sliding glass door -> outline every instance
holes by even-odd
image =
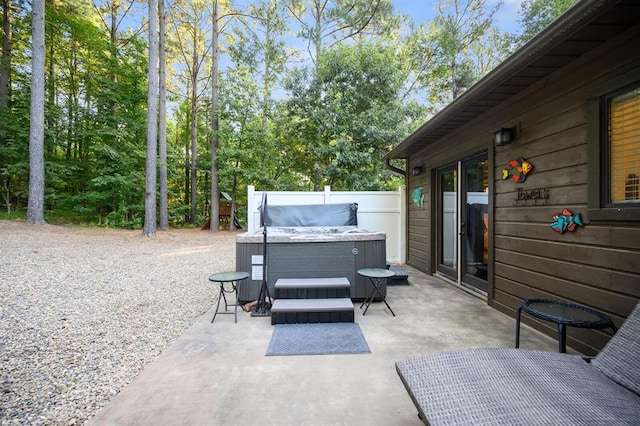
[[[438,248],[437,255],[437,270],[460,285],[483,293],[487,293],[487,272],[489,232],[488,205],[489,196],[488,187],[488,155],[484,153],[440,169],[437,173],[438,208],[437,221]]]
[[[458,279],[458,209],[458,167],[457,164],[438,171],[439,198],[438,225],[438,271],[457,281]]]

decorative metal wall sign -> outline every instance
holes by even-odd
[[[420,186],[413,191],[411,196],[415,207],[421,207],[424,203],[424,199],[425,197],[422,191],[424,187]]]
[[[516,183],[520,183],[525,181],[527,174],[530,173],[533,168],[533,165],[521,157],[519,157],[516,159],[508,162],[508,168],[502,169],[502,176],[503,180],[507,179],[511,176]]]
[[[514,205],[519,206],[536,205],[540,202],[541,205],[545,205],[550,197],[550,193],[549,188],[544,188],[530,189],[526,190],[522,188],[516,188],[517,191]]]
[[[555,231],[560,233],[564,233],[568,231],[572,232],[579,226],[584,226],[581,218],[580,214],[575,214],[569,210],[565,208],[561,213],[556,213],[552,216],[553,222],[550,227]]]

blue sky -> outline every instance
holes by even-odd
[[[410,16],[417,24],[422,23],[433,19],[436,13],[436,0],[391,0],[398,12]],[[502,5],[496,14],[495,19],[495,25],[504,31],[515,32],[519,29],[519,21],[518,11],[523,0],[504,0]],[[496,0],[486,0],[487,8],[492,8],[499,2]]]

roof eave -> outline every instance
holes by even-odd
[[[589,23],[594,17],[615,6],[619,2],[608,0],[582,0],[572,7],[533,38],[452,102],[444,108],[384,156],[384,160],[397,158],[406,159],[413,150],[411,149],[415,144],[461,112],[465,108],[485,96],[502,82],[515,75],[534,60],[539,58]],[[508,96],[503,102],[516,94]]]

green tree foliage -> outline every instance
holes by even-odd
[[[384,173],[380,160],[392,142],[400,139],[403,131],[402,123],[406,122],[405,113],[399,99],[405,76],[393,48],[373,43],[361,42],[354,45],[338,45],[324,53],[319,59],[316,73],[301,71],[293,73],[286,86],[291,94],[288,104],[290,126],[288,135],[295,143],[293,151],[298,152],[302,159],[294,162],[305,168],[297,170],[304,174],[315,189],[330,185],[339,190],[372,190],[387,187],[386,180],[390,177]]]
[[[496,32],[492,27],[492,19],[499,5],[489,10],[485,0],[437,0],[438,14],[432,22],[415,28],[409,36],[404,47],[404,53],[414,74],[415,83],[413,87],[424,93],[429,102],[431,113],[435,113],[462,93],[490,69],[490,66],[480,67],[478,52],[484,52],[482,58],[493,65],[507,55],[506,44],[496,36]],[[493,57],[488,57],[487,52],[493,52]]]
[[[397,28],[398,20],[393,13],[393,6],[390,0],[290,0],[289,9],[299,29],[298,36],[307,41],[309,58],[314,62],[321,56],[323,48],[357,38],[384,36],[389,34]]]
[[[577,2],[579,0],[524,0],[521,5],[520,12],[521,17],[520,21],[523,29],[521,35],[517,37],[518,44],[523,44],[532,38]]]
[[[284,38],[287,28],[285,23],[286,9],[282,0],[262,0],[247,8],[248,19],[242,18],[241,23],[227,39],[228,53],[234,65],[228,71],[221,89],[225,108],[223,120],[228,131],[227,138],[221,146],[221,162],[227,165],[221,173],[221,186],[235,198],[239,196],[238,182],[256,185],[262,188],[276,188],[279,180],[283,177],[283,170],[279,162],[281,153],[288,148],[280,145],[273,123],[276,105],[273,95],[274,90],[278,87],[287,59]]]
[[[339,190],[397,189],[403,178],[386,170],[380,159],[385,153],[504,58],[509,48],[504,36],[491,25],[494,11],[489,0],[439,0],[436,18],[413,28],[403,27],[408,21],[394,13],[392,0],[254,0],[242,2],[242,10],[229,1],[218,0],[219,48],[215,62],[220,71],[214,82],[212,47],[212,3],[201,0],[169,0],[168,11],[167,80],[170,116],[167,125],[167,200],[170,225],[189,223],[199,225],[211,213],[219,187],[243,205],[247,184],[270,190],[315,190],[329,184]],[[48,220],[62,217],[111,226],[142,228],[144,218],[147,133],[148,56],[147,3],[132,0],[55,0],[45,2],[46,21],[44,166],[45,176],[44,212]],[[5,90],[0,90],[0,197],[3,211],[16,210],[25,214],[29,192],[29,144],[31,68],[31,3],[21,0],[0,1],[3,52],[10,41],[10,55],[3,53],[0,70],[0,82],[9,82]],[[537,23],[537,6],[554,3],[531,0],[523,4],[525,26]],[[214,112],[214,87],[219,96]]]
[[[132,35],[125,47],[120,48],[117,56],[107,54],[115,48],[103,32],[95,31],[90,41],[100,47],[88,47],[82,57],[93,57],[95,61],[83,62],[82,78],[78,80],[78,113],[73,122],[63,123],[78,129],[60,137],[64,145],[64,155],[60,148],[55,151],[61,155],[51,155],[51,162],[63,161],[63,169],[70,170],[71,176],[61,179],[61,184],[66,184],[68,197],[59,201],[63,206],[82,215],[96,214],[100,220],[106,219],[108,223],[141,225],[143,217],[144,193],[139,189],[144,188],[146,83],[146,43]],[[65,73],[66,69],[61,67],[60,72]],[[70,106],[62,106],[66,111]]]
[[[30,59],[27,55],[19,54],[21,46],[25,46],[30,36],[30,20],[26,19],[27,13],[22,2],[5,0],[0,4],[3,12],[0,16],[3,30],[0,34],[2,42],[2,62],[0,66],[1,79],[0,98],[0,187],[2,204],[6,213],[25,207],[28,194],[28,181],[29,159],[28,145],[29,135],[29,116],[30,88],[29,75],[25,73],[18,73],[17,69],[28,69]]]
[[[129,33],[126,45],[114,47],[120,54],[116,57],[110,55],[111,48],[109,36],[96,25],[90,2],[47,2],[45,35],[47,42],[45,100],[45,158],[46,180],[45,205],[47,211],[67,211],[66,216],[90,217],[101,223],[136,226],[141,225],[143,196],[140,189],[144,179],[144,116],[146,91],[145,82],[146,54],[144,41]],[[1,169],[5,177],[5,198],[15,207],[24,206],[28,169],[24,149],[27,145],[29,124],[28,101],[30,75],[22,65],[29,52],[29,43],[23,32],[30,17],[27,9],[18,9],[16,15],[11,83],[11,108],[7,113],[7,137],[3,152]]]
[[[210,43],[211,31],[207,26],[209,18],[207,12],[208,3],[200,0],[175,2],[172,9],[173,31],[181,60],[179,66],[182,71],[179,76],[185,80],[187,96],[190,100],[190,146],[186,152],[191,154],[189,165],[190,175],[190,196],[191,212],[188,219],[192,224],[196,216],[198,197],[198,146],[199,140],[198,111],[207,92],[207,86],[200,83],[206,81],[207,69],[210,63],[211,49]]]

